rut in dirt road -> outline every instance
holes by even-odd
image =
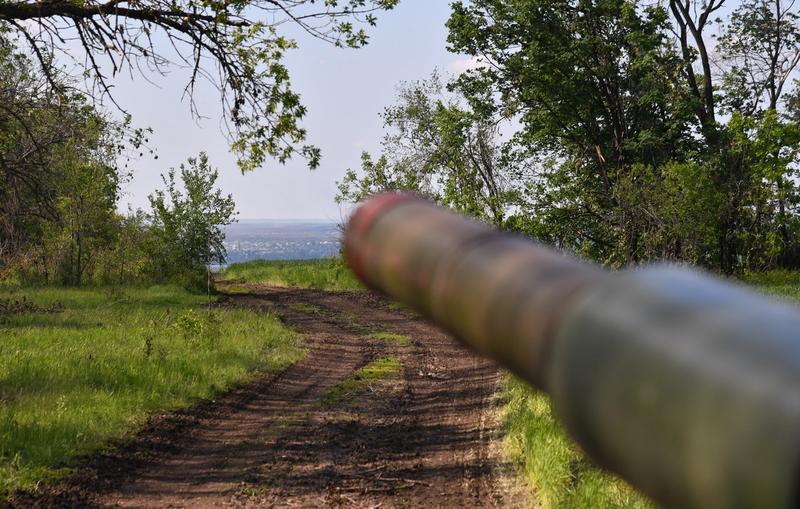
[[[329,292],[248,285],[245,293],[230,294],[230,304],[255,307],[280,314],[285,323],[302,333],[309,350],[307,357],[278,375],[271,375],[221,396],[175,429],[151,430],[144,438],[151,453],[144,458],[121,454],[101,465],[80,488],[55,500],[80,506],[113,507],[481,507],[518,507],[524,497],[510,494],[505,473],[496,453],[498,369],[495,365],[470,353],[446,334],[405,312],[392,309],[385,301],[365,292]],[[378,358],[393,357],[402,365],[399,374],[374,382],[330,405],[321,400],[335,385]],[[394,333],[387,340],[373,333]]]

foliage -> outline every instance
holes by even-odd
[[[375,191],[399,188],[420,191],[443,204],[540,239],[608,265],[620,266],[658,259],[689,261],[726,273],[800,263],[797,229],[798,93],[795,71],[800,61],[800,34],[796,4],[779,0],[742,1],[722,19],[716,19],[727,0],[646,2],[635,0],[522,0],[510,3],[497,0],[465,0],[452,3],[448,40],[451,50],[473,56],[481,64],[447,84],[455,100],[441,98],[440,87],[423,83],[401,88],[399,103],[384,114],[388,132],[381,157],[364,156],[361,175],[351,171],[340,185],[339,199],[356,201]],[[481,154],[471,144],[485,140],[492,163],[501,186],[496,194],[483,176],[483,164],[462,164],[469,154]],[[511,136],[480,136],[486,126],[504,125]],[[710,51],[712,27],[718,28],[717,61]]]
[[[368,153],[362,153],[361,176],[351,169],[347,171],[343,180],[338,183],[337,202],[358,202],[377,192],[401,190],[420,193],[443,205],[484,219],[498,226],[504,226],[509,209],[519,202],[519,194],[517,190],[521,175],[512,169],[513,157],[503,152],[497,142],[500,135],[500,125],[494,119],[483,114],[481,110],[468,108],[461,96],[446,93],[440,77],[435,72],[430,79],[406,84],[399,88],[397,104],[384,109],[384,127],[389,131],[383,139],[381,156],[376,160]]]
[[[129,130],[128,122],[114,123],[94,108],[79,94],[57,93],[53,84],[37,73],[26,56],[15,51],[0,32],[0,276],[18,270],[40,280],[79,284],[97,251],[108,244],[119,188],[128,176],[116,166],[117,160],[129,150],[140,147],[146,132]],[[56,85],[67,88],[70,82],[62,81]]]
[[[226,252],[223,242],[225,237],[221,227],[233,223],[235,205],[230,195],[224,196],[221,190],[214,188],[219,173],[209,165],[207,155],[202,152],[198,158],[189,158],[187,164],[180,167],[180,175],[183,191],[178,186],[175,176],[175,169],[170,169],[166,176],[161,176],[166,188],[158,191],[149,197],[153,211],[151,228],[156,241],[152,261],[157,267],[157,273],[161,279],[179,278],[186,286],[204,288],[203,279],[209,265],[215,263],[224,263]]]
[[[198,312],[193,309],[190,309],[176,318],[175,326],[181,338],[185,341],[187,345],[193,348],[202,347],[213,348],[221,333],[220,321],[216,314],[212,313],[202,313]]]
[[[234,204],[231,196],[225,196],[215,186],[218,172],[210,166],[204,153],[197,159],[190,158],[187,165],[181,165],[180,184],[176,181],[175,170],[171,170],[163,177],[166,188],[155,192],[150,198],[153,209],[151,215],[137,209],[123,216],[115,211],[120,181],[115,169],[88,161],[76,161],[72,165],[66,156],[60,159],[64,165],[58,179],[60,185],[54,192],[52,217],[30,222],[28,229],[35,228],[38,235],[13,248],[7,243],[6,258],[0,260],[0,278],[7,280],[16,279],[24,283],[53,283],[80,286],[87,283],[116,285],[136,283],[173,282],[194,290],[206,290],[208,284],[207,265],[225,261],[224,234],[220,227],[234,221]],[[10,211],[5,218],[13,221],[14,217]]]
[[[146,284],[158,281],[157,266],[152,263],[152,256],[157,250],[159,240],[151,226],[151,222],[148,214],[141,210],[131,211],[124,215],[114,215],[112,239],[108,246],[96,254],[88,282],[100,285]]]
[[[307,110],[291,87],[289,71],[282,61],[286,52],[296,47],[296,42],[285,33],[293,29],[334,45],[356,48],[368,43],[365,27],[376,25],[376,12],[393,8],[397,0],[230,0],[219,1],[203,0],[90,0],[75,2],[38,2],[31,0],[0,1],[0,31],[8,30],[35,55],[41,70],[54,87],[60,90],[56,57],[70,58],[89,80],[87,92],[113,98],[110,78],[125,72],[136,73],[168,73],[170,69],[183,67],[191,71],[183,93],[190,98],[192,112],[199,116],[194,97],[195,86],[203,79],[220,91],[220,102],[231,143],[243,171],[259,167],[271,156],[283,162],[297,152],[306,158],[312,168],[319,164],[320,150],[310,145],[302,145],[307,135],[299,123]]]
[[[741,112],[749,117],[760,109],[776,110],[782,97],[784,89],[800,59],[800,15],[794,10],[791,2],[771,0],[742,0],[723,25],[722,34],[718,41],[718,51],[727,64],[722,81],[724,89],[723,104],[727,110]]]
[[[232,264],[220,273],[220,278],[249,283],[262,283],[281,286],[330,290],[363,290],[363,287],[341,259],[332,258],[316,260],[277,260],[273,261],[261,260]]]
[[[669,226],[650,211],[649,197],[664,194],[659,168],[674,160],[676,155],[693,149],[691,117],[684,93],[674,83],[673,76],[680,71],[680,60],[666,44],[668,29],[663,11],[656,8],[639,9],[633,2],[614,0],[588,2],[530,0],[509,6],[499,1],[454,2],[448,39],[453,50],[483,56],[489,65],[462,75],[455,85],[471,96],[479,95],[484,108],[500,112],[511,107],[523,125],[515,141],[531,150],[541,162],[537,181],[532,182],[529,209],[538,222],[534,231],[545,240],[613,265],[635,263],[653,253],[644,253],[644,243],[654,243],[652,250],[664,257],[674,256],[660,231]]]
[[[244,309],[201,309],[205,299],[173,287],[68,289],[24,288],[0,289],[0,300],[30,301],[43,310],[63,307],[59,313],[29,312],[8,316],[0,327],[0,371],[3,375],[0,396],[0,499],[15,489],[34,488],[40,481],[67,474],[75,460],[135,431],[152,415],[188,406],[251,376],[252,371],[278,371],[303,356],[297,335],[283,327],[277,317]]]
[[[85,272],[97,251],[113,242],[115,210],[118,186],[117,174],[114,169],[104,166],[76,162],[67,167],[56,203],[56,207],[59,220],[46,226],[44,230],[44,247],[51,252],[46,257],[58,264],[49,271],[60,276],[61,282],[80,286]]]
[[[800,262],[800,247],[795,240],[800,229],[800,216],[798,206],[800,199],[795,181],[798,169],[796,164],[800,159],[800,126],[793,122],[783,122],[775,109],[768,109],[758,117],[747,117],[738,112],[733,113],[727,126],[729,143],[728,150],[737,172],[734,197],[740,208],[737,214],[740,228],[735,239],[738,253],[745,267],[755,270],[781,265],[792,265]]]

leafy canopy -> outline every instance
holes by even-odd
[[[203,267],[213,263],[224,263],[226,252],[223,241],[225,237],[221,227],[232,223],[235,219],[235,205],[231,195],[225,195],[215,187],[219,172],[209,164],[206,154],[202,152],[198,158],[189,158],[186,165],[180,165],[181,190],[176,179],[176,171],[172,167],[162,179],[166,188],[158,190],[149,197],[152,209],[152,227],[158,240],[156,246],[161,252],[153,253],[154,262],[162,264],[165,274],[178,274],[202,271]]]
[[[368,42],[365,27],[376,25],[376,12],[393,8],[398,0],[181,0],[0,0],[0,29],[16,35],[20,44],[25,44],[35,56],[54,89],[63,88],[55,62],[57,56],[70,58],[89,80],[91,93],[113,98],[110,78],[124,72],[146,76],[147,72],[166,73],[173,68],[188,68],[191,74],[184,90],[194,113],[199,114],[193,96],[198,80],[205,79],[219,90],[225,125],[242,171],[251,170],[264,164],[268,157],[283,162],[299,152],[313,169],[319,164],[320,149],[304,143],[307,133],[299,124],[307,109],[292,88],[289,73],[282,60],[286,51],[296,47],[295,41],[284,33],[292,27],[335,46],[357,48]]]
[[[509,208],[519,201],[521,179],[518,171],[514,171],[521,162],[505,151],[499,142],[501,127],[495,118],[483,111],[470,108],[462,94],[448,93],[440,76],[435,72],[430,79],[404,84],[400,87],[396,104],[386,108],[383,113],[384,125],[387,131],[382,143],[382,153],[376,161],[369,153],[362,153],[361,177],[351,168],[340,183],[337,201],[358,202],[377,192],[399,190],[413,191],[422,194],[443,205],[468,214],[482,218],[498,226],[504,226]]]
[[[800,58],[798,3],[784,0],[668,0],[660,3],[637,0],[516,0],[475,0],[455,2],[448,25],[451,49],[483,59],[485,66],[462,75],[457,85],[474,104],[520,119],[521,129],[516,139],[540,160],[529,203],[532,229],[538,236],[608,264],[619,265],[654,259],[673,259],[693,262],[728,273],[741,268],[761,268],[773,264],[798,264],[800,251],[796,233],[800,227],[796,179],[798,163],[796,72]]]

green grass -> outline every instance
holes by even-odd
[[[338,383],[329,391],[325,395],[322,399],[322,405],[333,405],[340,402],[346,398],[359,391],[364,389],[373,382],[386,378],[400,371],[401,367],[399,360],[393,356],[388,356],[377,359],[359,370],[351,377]]]
[[[364,288],[357,280],[341,259],[331,258],[330,259],[274,261],[258,260],[242,263],[233,264],[220,273],[220,278],[234,280],[249,283],[264,283],[277,286],[320,289],[325,290],[363,290]]]
[[[409,311],[408,307],[398,302],[389,302],[387,306],[390,310],[397,311]]]
[[[287,304],[289,308],[295,311],[308,314],[323,314],[324,310],[318,306],[302,302],[295,302]]]
[[[243,309],[204,310],[205,299],[172,287],[115,290],[89,289],[17,289],[0,287],[0,299],[26,297],[41,307],[61,303],[64,312],[0,316],[0,501],[14,489],[30,489],[45,481],[65,475],[78,457],[97,450],[115,440],[128,438],[150,415],[190,405],[249,377],[256,371],[278,371],[304,355],[298,336],[282,326],[276,317]]]
[[[752,273],[745,275],[742,279],[744,282],[755,287],[759,290],[771,295],[783,298],[792,301],[800,301],[800,271],[775,270],[761,273]]]
[[[395,342],[401,345],[405,345],[409,343],[410,339],[409,337],[405,335],[387,332],[374,332],[366,335],[372,339]]]

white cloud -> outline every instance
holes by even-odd
[[[464,58],[461,58],[451,62],[447,66],[447,70],[455,74],[460,74],[468,70],[485,67],[488,64],[480,58],[476,57],[468,57]]]

